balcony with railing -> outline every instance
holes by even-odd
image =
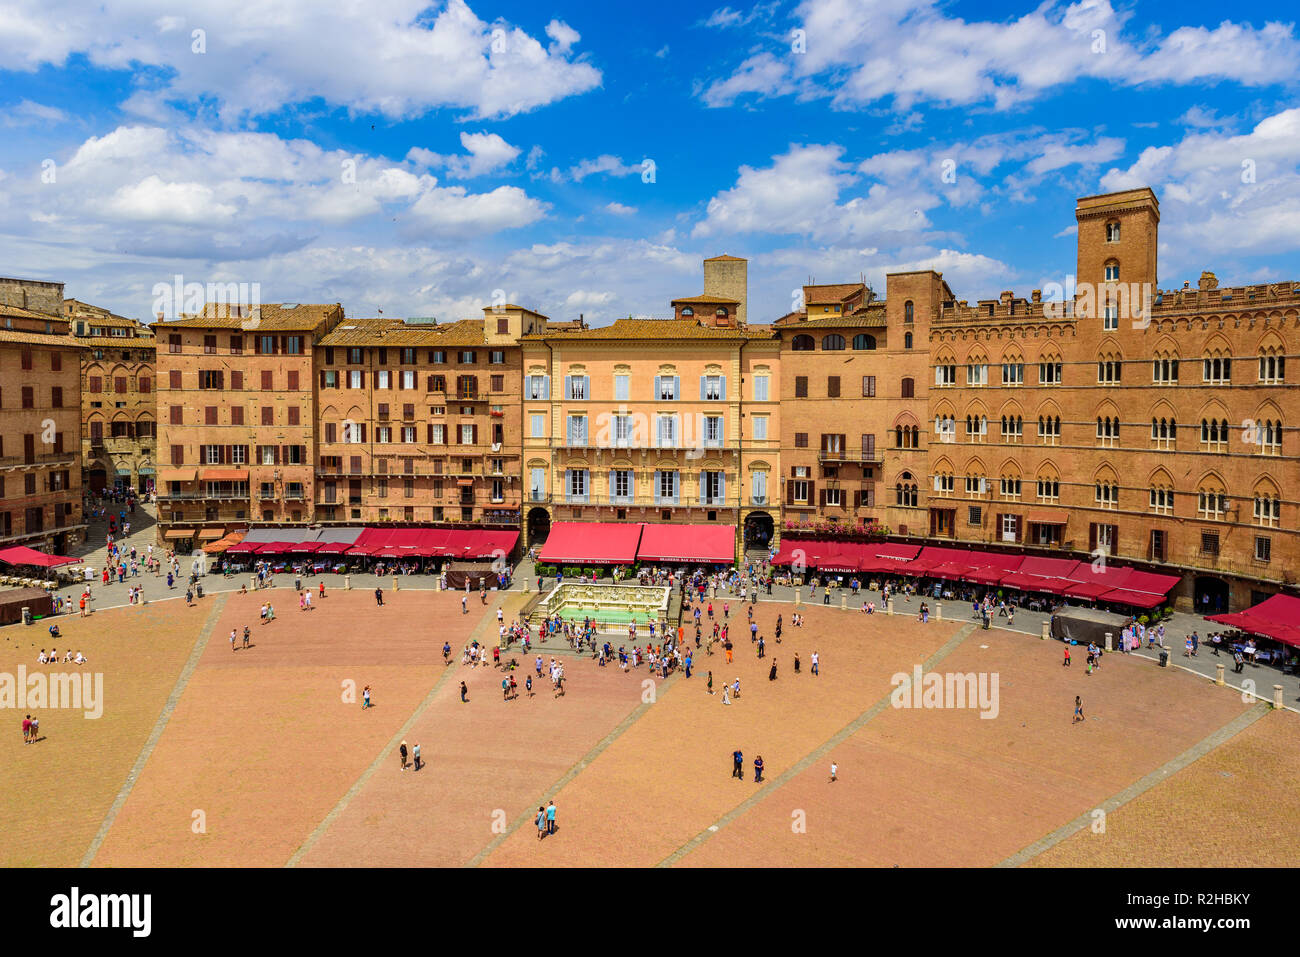
[[[590,504],[590,495],[586,494],[566,493],[565,498],[566,504],[577,505],[585,505]]]

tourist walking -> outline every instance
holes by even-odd
[[[399,747],[399,753],[402,771],[407,770],[408,760],[408,746],[406,740],[401,740]]]
[[[741,750],[737,749],[732,753],[733,763],[732,776],[743,780],[743,754]]]
[[[422,768],[423,764],[421,757],[421,748],[418,742],[413,746],[413,767],[415,771],[418,771]]]
[[[754,761],[754,783],[762,783],[762,776],[764,765],[761,755],[757,755]]]
[[[1085,719],[1080,696],[1076,695],[1075,700],[1072,724],[1086,720]]]

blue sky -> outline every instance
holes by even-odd
[[[138,0],[119,9],[90,9],[74,0],[3,0],[0,28],[0,274],[64,280],[68,295],[147,318],[154,284],[173,280],[260,283],[262,301],[341,301],[351,315],[466,317],[501,295],[561,319],[667,314],[669,299],[700,291],[700,259],[723,252],[750,258],[750,321],[783,315],[802,282],[869,280],[883,296],[886,271],[934,267],[968,300],[1064,282],[1074,266],[1073,199],[1080,195],[1150,184],[1162,200],[1160,284],[1170,288],[1211,268],[1225,284],[1299,278],[1300,220],[1300,39],[1291,5],[1060,3],[910,3],[897,0],[808,0],[759,4],[561,2],[371,0],[340,11],[309,0],[269,0],[253,9],[223,3]]]

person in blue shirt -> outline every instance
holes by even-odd
[[[762,780],[762,774],[764,765],[760,754],[754,761],[754,779],[755,783],[760,783]]]
[[[743,755],[741,750],[737,750],[733,752],[733,767],[732,776],[743,780]]]

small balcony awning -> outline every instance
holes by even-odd
[[[218,469],[206,469],[202,471],[201,478],[206,481],[247,481],[249,473],[247,469],[216,468]]]
[[[191,469],[180,468],[176,469],[164,469],[159,474],[160,481],[177,482],[190,482],[195,480],[197,473],[197,469]]]

